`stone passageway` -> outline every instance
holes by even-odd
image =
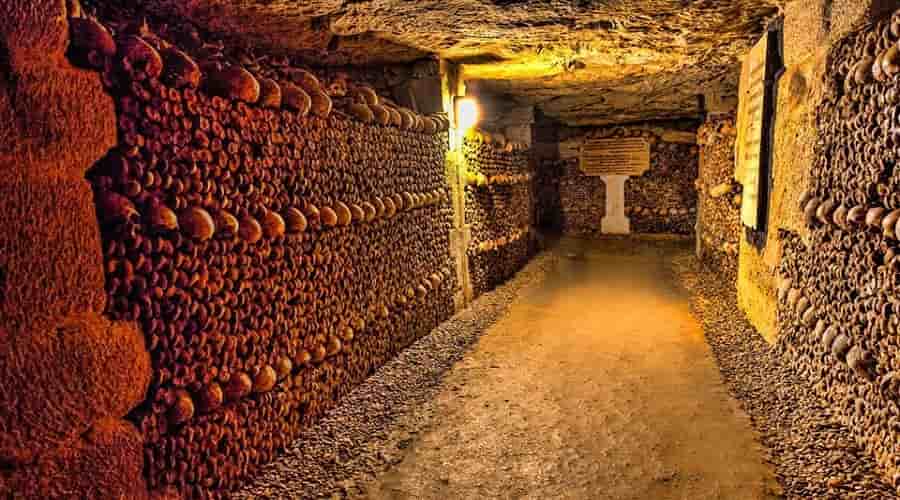
[[[764,461],[748,419],[728,395],[700,327],[689,311],[687,295],[672,283],[666,262],[677,254],[691,252],[689,243],[639,244],[622,240],[588,241],[564,240],[557,250],[563,256],[544,282],[525,288],[503,316],[447,376],[435,401],[434,415],[427,430],[414,439],[399,462],[369,485],[364,496],[382,499],[449,498],[738,499],[774,498],[778,490],[772,470]]]
[[[894,132],[900,80],[900,3],[871,0],[404,1],[98,0],[0,2],[0,115],[0,167],[0,381],[0,500],[77,498],[282,500],[330,499],[895,500],[900,498],[900,182],[895,166],[898,144]]]

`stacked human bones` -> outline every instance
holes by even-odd
[[[91,18],[71,18],[71,59],[99,71],[117,106],[119,143],[91,172],[104,247],[107,282],[107,314],[113,319],[139,322],[153,361],[153,377],[147,400],[130,416],[145,437],[145,472],[151,490],[174,489],[192,498],[218,497],[237,487],[287,445],[297,433],[393,355],[452,315],[456,282],[448,258],[452,215],[444,173],[448,123],[444,115],[423,116],[385,100],[369,87],[344,81],[323,84],[312,71],[283,64],[260,67],[223,56],[220,45],[194,41],[179,48],[144,24],[109,27]]]
[[[525,264],[534,252],[535,244],[533,231],[535,208],[533,180],[534,174],[530,159],[530,151],[526,145],[508,141],[503,134],[477,130],[466,136],[463,145],[463,153],[467,170],[465,210],[466,223],[471,226],[471,241],[468,249],[470,274],[472,281],[473,291],[476,296],[495,287],[509,278]]]
[[[900,257],[900,177],[895,166],[900,135],[897,119],[900,102],[897,86],[900,69],[900,12],[841,40],[829,59],[824,99],[817,109],[818,140],[810,173],[810,188],[796,208],[804,212],[807,228],[805,234],[781,232],[783,254],[778,284],[779,347],[798,370],[813,383],[820,396],[829,401],[838,417],[849,428],[857,442],[877,459],[896,488],[900,486],[900,456],[895,445],[900,439],[900,336],[900,300]]]

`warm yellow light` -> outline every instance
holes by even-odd
[[[457,125],[461,131],[469,130],[477,124],[479,119],[479,111],[477,103],[474,98],[460,98],[456,100],[457,107],[456,111]]]

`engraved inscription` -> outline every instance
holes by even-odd
[[[628,176],[641,175],[650,168],[650,144],[645,138],[634,137],[632,138],[618,138],[590,139],[585,142],[581,154],[580,169],[588,176],[623,175]]]

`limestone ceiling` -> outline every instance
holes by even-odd
[[[698,94],[711,91],[734,92],[739,59],[761,34],[768,19],[779,13],[780,0],[313,0],[143,0],[152,11],[187,17],[209,31],[259,47],[290,53],[317,64],[371,64],[411,61],[433,53],[463,64],[465,78],[476,80],[480,90],[507,94],[540,107],[547,114],[572,124],[599,123],[695,115],[699,109]]]

